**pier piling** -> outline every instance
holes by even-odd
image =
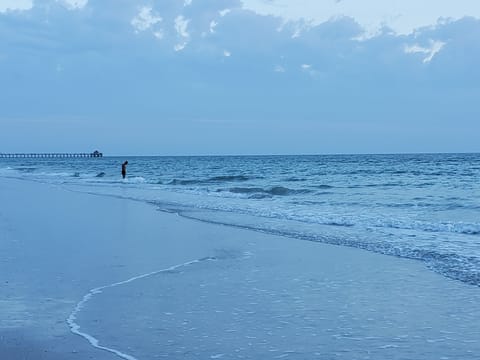
[[[0,158],[80,158],[103,157],[103,152],[95,151],[91,153],[0,153]]]

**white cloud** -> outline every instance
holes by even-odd
[[[33,5],[33,0],[0,0],[0,13],[3,13],[9,11],[19,11],[28,10],[32,9]]]
[[[223,50],[225,51],[223,53],[225,57],[230,57],[231,56],[231,52],[227,50]]]
[[[75,10],[84,8],[88,3],[88,0],[55,0],[58,2],[62,4],[66,7],[71,10]]]
[[[215,28],[217,27],[218,23],[218,21],[214,20],[213,19],[210,23],[209,28],[209,32],[211,33],[215,33]],[[231,9],[225,9],[218,12],[218,14],[222,17],[226,16],[227,14],[231,12]]]
[[[161,30],[157,30],[159,31],[154,31],[153,34],[155,37],[156,38],[160,40],[164,38],[164,32]]]
[[[210,25],[209,29],[210,33],[214,33],[215,32],[215,28],[218,24],[219,23],[214,20],[213,19],[210,23]]]
[[[274,68],[274,72],[283,73],[287,72],[286,71],[286,70],[283,66],[279,65],[276,65]]]
[[[134,28],[136,32],[144,31],[150,29],[154,25],[164,20],[159,16],[152,14],[152,7],[142,7],[137,15],[131,20],[131,24]]]
[[[186,47],[187,43],[188,42],[184,42],[177,44],[174,46],[174,50],[178,52],[179,51],[183,50]]]
[[[430,47],[423,47],[417,44],[415,44],[411,46],[405,46],[405,49],[404,49],[406,53],[422,53],[426,55],[427,56],[423,59],[423,63],[428,63],[433,59],[436,54],[442,50],[446,43],[441,41],[432,41],[431,39],[430,43]]]
[[[298,0],[294,2],[290,0],[242,0],[243,7],[264,15],[273,15],[281,17],[287,21],[311,21],[314,26],[339,17],[350,17],[360,24],[365,31],[365,37],[371,37],[379,34],[380,30],[386,26],[392,29],[396,34],[403,35],[411,34],[417,29],[422,27],[435,26],[438,22],[446,19],[457,20],[465,16],[471,16],[480,18],[480,0],[470,0],[443,1],[435,0],[409,0],[395,1],[373,0],[341,0]]]
[[[297,28],[294,32],[291,37],[292,39],[297,38],[300,36],[301,32],[301,30]]]
[[[190,5],[191,5],[192,1],[193,0],[184,0],[184,7],[186,7]]]
[[[278,32],[281,32],[288,28],[290,29],[292,34],[291,37],[293,39],[300,37],[302,33],[312,27],[314,24],[310,21],[301,20],[293,22],[290,22],[284,19],[282,23],[277,29]]]
[[[231,12],[231,9],[225,9],[220,11],[219,12],[220,16],[224,17],[226,15]]]
[[[177,31],[178,35],[185,38],[189,38],[189,33],[187,32],[187,28],[190,21],[189,19],[185,19],[182,15],[175,17],[175,30]]]
[[[311,64],[302,64],[300,67],[302,71],[308,74],[313,77],[317,77],[320,73],[316,70],[314,68]]]
[[[188,43],[190,36],[190,35],[187,30],[190,20],[185,18],[181,15],[180,15],[175,18],[174,25],[176,31],[179,37],[184,38],[181,42],[174,46],[174,50],[176,51],[180,51],[184,49]]]

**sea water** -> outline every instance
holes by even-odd
[[[185,217],[287,236],[294,241],[302,240],[315,241],[360,248],[389,255],[417,259],[424,262],[432,269],[444,275],[476,286],[480,286],[480,154],[403,154],[395,155],[249,156],[121,157],[45,159],[0,159],[0,176],[57,184],[71,190],[133,199],[152,203],[162,211],[176,212]],[[121,165],[124,160],[129,160],[126,179],[121,178]]]

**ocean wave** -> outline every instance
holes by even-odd
[[[301,215],[297,214],[285,217],[288,219],[309,223],[316,223],[322,225],[349,226],[355,226],[361,228],[379,228],[417,231],[431,233],[453,233],[467,235],[480,235],[480,223],[470,222],[457,222],[449,221],[439,222],[417,221],[408,221],[385,217],[378,218],[365,216],[346,216],[324,215],[319,214],[313,215]]]
[[[138,184],[142,184],[146,182],[146,179],[144,177],[138,176],[136,177],[132,177],[124,179],[124,182]]]
[[[199,180],[184,180],[174,179],[167,183],[167,185],[189,185],[198,184],[200,183]],[[159,183],[160,185],[160,182]]]
[[[355,226],[355,224],[350,222],[340,221],[326,221],[322,223],[325,225],[335,226],[344,227],[351,227]]]
[[[75,173],[67,172],[49,172],[43,171],[36,174],[36,176],[40,177],[59,178],[78,177],[74,175],[76,174]]]
[[[249,187],[238,187],[230,188],[228,191],[232,193],[241,194],[265,194],[275,196],[285,196],[299,194],[304,194],[312,192],[306,189],[302,189],[298,190],[288,188],[281,186],[274,186],[269,188]]]
[[[208,181],[219,182],[223,182],[242,181],[247,181],[254,178],[248,176],[242,175],[227,175],[225,176],[216,176],[209,179]]]
[[[12,167],[6,166],[8,167],[4,167],[0,168],[0,175],[8,175],[12,174],[13,171],[14,173],[14,169]]]
[[[290,177],[285,179],[284,180],[284,181],[289,182],[301,182],[308,181],[308,179],[304,178]]]
[[[334,186],[323,184],[319,184],[321,185],[314,185],[313,187],[320,189],[330,189],[334,188]]]
[[[12,169],[20,172],[23,173],[32,173],[36,171],[37,169],[37,167],[17,167],[15,168]]]
[[[378,220],[374,226],[404,230],[418,230],[426,232],[431,232],[440,233],[444,232],[449,233],[456,233],[468,235],[480,235],[480,223],[454,222],[442,222],[436,223],[421,221],[412,221],[408,222],[404,221],[399,221],[392,219],[381,219],[383,220]]]
[[[414,184],[413,186],[418,188],[422,188],[429,187],[435,185],[435,183],[431,182],[424,182],[422,183]]]
[[[360,175],[364,176],[379,175],[401,175],[418,177],[419,176],[430,176],[434,177],[445,176],[459,176],[457,175],[466,176],[470,176],[471,174],[467,172],[463,173],[460,173],[455,170],[450,170],[436,171],[428,169],[422,170],[390,170],[385,168],[377,169],[367,168],[369,169],[355,169],[347,171],[342,171],[337,174],[346,175]]]
[[[247,181],[253,179],[257,179],[260,177],[253,177],[242,175],[219,175],[221,176],[216,176],[208,178],[202,179],[174,179],[166,183],[168,185],[206,185],[215,183],[230,182],[240,182]],[[157,183],[162,184],[162,181]]]
[[[378,183],[360,184],[350,185],[346,187],[350,189],[364,188],[368,188],[387,187],[393,187],[408,186],[408,184],[403,183],[399,183],[388,182],[384,183]]]

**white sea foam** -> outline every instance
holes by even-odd
[[[168,272],[200,262],[215,259],[211,257],[206,257],[204,258],[198,259],[175,265],[168,268],[158,270],[133,277],[126,280],[91,289],[87,294],[83,296],[82,300],[78,302],[71,314],[66,320],[71,332],[84,338],[95,348],[112,353],[125,360],[138,360],[136,357],[122,352],[116,349],[101,345],[99,340],[86,332],[80,330],[80,325],[76,322],[77,316],[85,307],[87,302],[91,300],[95,296],[102,293],[106,289],[115,287],[127,284],[137,280],[156,275],[164,272]]]
[[[137,177],[126,178],[127,182],[132,183],[138,184],[142,184],[146,182],[146,180],[145,178],[140,176],[135,176]]]

